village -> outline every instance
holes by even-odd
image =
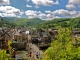
[[[50,46],[51,42],[53,42],[56,38],[56,37],[58,34],[58,29],[49,29],[51,28],[47,29],[33,28],[32,29],[30,28],[24,27],[26,28],[1,28],[0,26],[0,50],[6,50],[6,54],[8,54],[8,60],[35,60],[42,59],[43,58],[43,54],[46,49]],[[79,46],[80,44],[79,44],[78,43],[77,37],[80,36],[80,31],[78,30],[74,30],[72,31],[73,35],[73,38],[75,38],[75,41],[77,44],[77,46],[78,44]]]

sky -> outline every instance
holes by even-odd
[[[79,17],[80,15],[80,0],[0,0],[0,16],[5,17],[11,17],[26,18],[30,18],[28,19],[33,18],[39,18],[45,20],[51,20],[57,18],[72,18]]]

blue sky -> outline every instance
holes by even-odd
[[[67,18],[68,17],[72,18],[79,17],[80,15],[80,0],[0,0],[0,16],[5,17],[16,17],[21,18],[19,17],[32,18],[37,18],[49,20],[56,18]]]

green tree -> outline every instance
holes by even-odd
[[[0,50],[0,60],[8,60],[7,53],[6,55],[6,50]]]
[[[60,28],[58,32],[59,32],[56,40],[55,40],[51,43],[51,47],[50,47],[44,52],[43,59],[41,60],[78,60],[79,59],[80,60],[80,49],[79,51],[80,47],[75,47],[74,44],[75,44],[74,39],[72,36],[71,29],[67,28]]]

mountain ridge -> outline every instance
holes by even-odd
[[[2,19],[8,21],[12,23],[14,23],[18,26],[23,26],[21,27],[25,26],[29,27],[33,26],[38,25],[44,22],[45,21],[38,18],[30,18],[32,19],[25,18],[21,18],[9,17],[0,17]]]
[[[75,27],[80,28],[80,17],[74,18],[58,18],[51,20],[47,20],[49,21],[42,20],[38,18],[30,18],[32,19],[24,18],[10,18],[4,17],[3,19],[8,21],[12,23],[14,23],[19,27],[24,27],[24,26],[28,27],[32,27],[45,28],[56,28],[57,26],[66,27],[72,27],[77,28]]]

